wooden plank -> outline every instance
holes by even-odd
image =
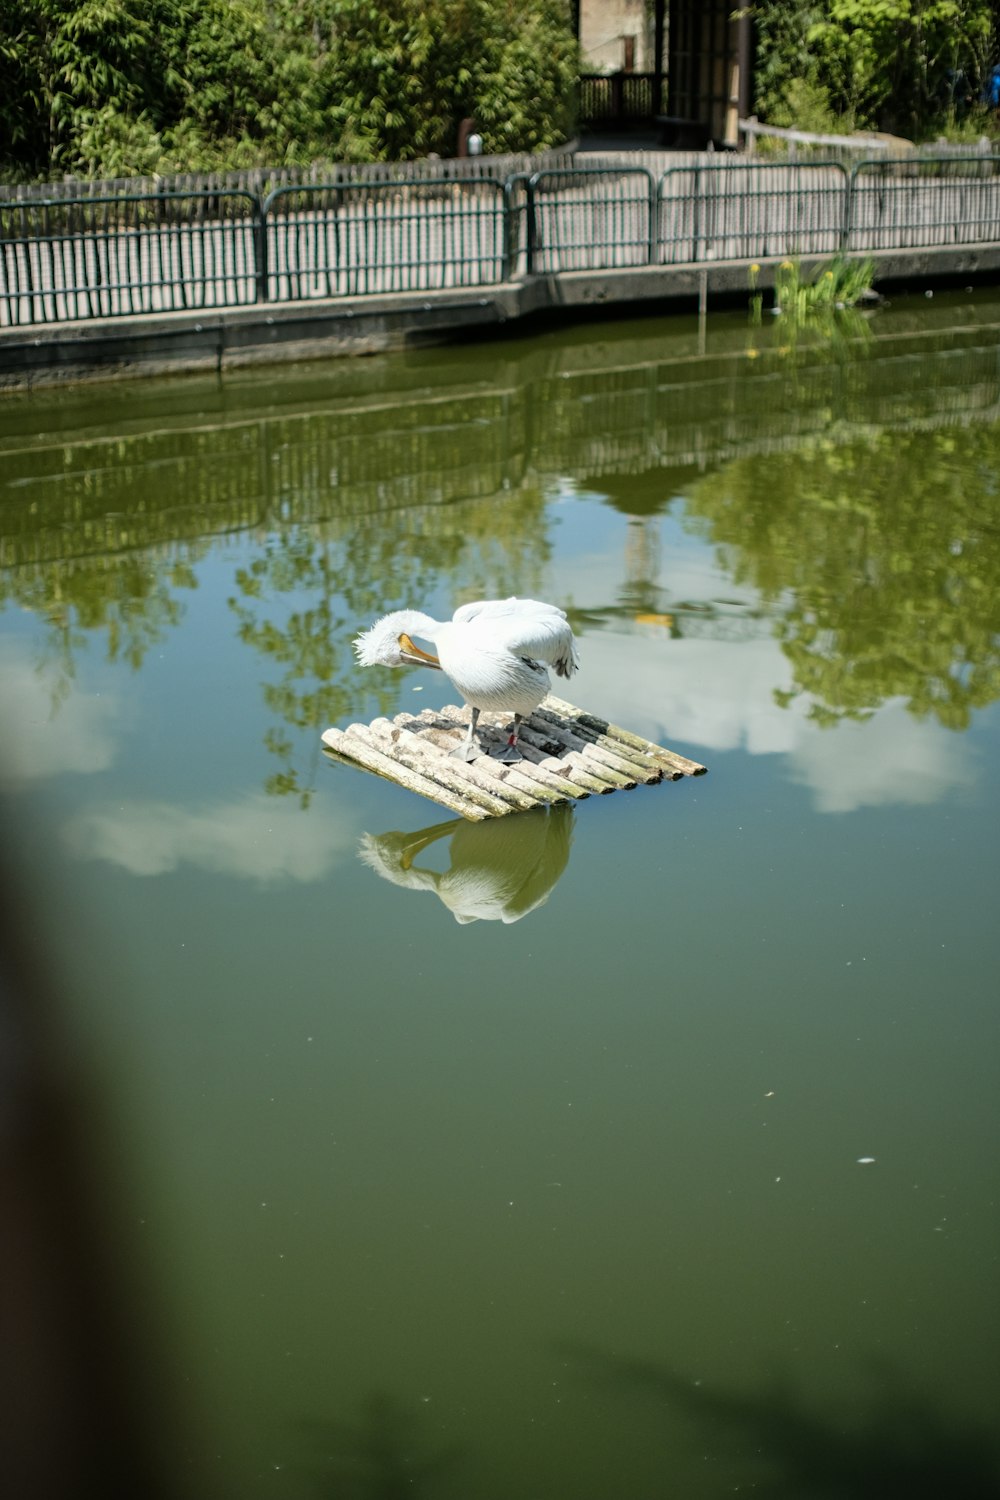
[[[334,728],[327,729],[320,738],[331,748],[368,769],[442,805],[471,821],[482,821],[489,815],[471,802],[408,768],[400,767],[396,762],[371,745],[357,732],[367,726],[352,725],[347,732]]]
[[[666,767],[678,770],[683,775],[703,775],[708,770],[705,766],[671,751],[608,721],[586,712],[559,698],[549,695],[545,701],[546,707],[569,719],[577,720],[582,725],[597,731],[615,742],[639,751],[645,756]]]
[[[451,753],[466,735],[469,708],[452,705],[373,720],[369,725],[354,723],[345,730],[330,728],[323,733],[323,743],[336,755],[386,777],[472,821],[586,797],[706,772],[704,766],[557,698],[550,697],[520,725],[518,743],[523,759],[508,763],[486,752],[469,763]],[[508,733],[508,715],[484,712],[479,719],[479,736],[483,746],[502,745]]]
[[[539,805],[538,799],[527,795],[516,788],[508,787],[502,779],[493,778],[476,763],[471,763],[452,757],[449,751],[443,752],[425,737],[387,719],[376,719],[371,726],[373,734],[382,741],[386,754],[435,781],[439,781],[467,799],[484,808],[494,816],[501,816],[516,810],[526,810]]]
[[[621,772],[633,778],[635,782],[651,784],[666,778],[673,780],[680,779],[684,772],[672,770],[665,765],[651,762],[649,756],[621,741],[617,741],[586,724],[579,717],[573,720],[574,733],[583,741],[601,750],[604,757]],[[533,717],[558,725],[563,724],[563,719],[551,706],[551,697],[534,711]]]
[[[484,754],[472,763],[462,762],[468,774],[485,789],[512,803],[514,808],[525,810],[550,803],[568,801],[574,792],[551,787],[544,782],[524,774],[520,765],[502,763]],[[460,710],[452,708],[438,712],[426,711],[415,720],[412,716],[400,715],[394,722],[404,730],[416,725],[415,733],[432,754],[436,751],[433,763],[437,764],[442,756],[451,757],[450,752],[465,738],[465,730],[459,719]],[[448,721],[448,714],[456,716],[453,723]]]

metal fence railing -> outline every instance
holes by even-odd
[[[528,254],[526,270],[530,273],[548,273],[587,269],[602,269],[649,264],[652,259],[652,209],[656,182],[646,169],[587,169],[550,170],[534,173],[528,181]]]
[[[174,193],[0,204],[0,324],[45,323],[133,314],[245,305],[258,300],[257,271],[261,222],[259,200],[248,192]]]
[[[513,153],[437,159],[425,157],[402,164],[397,162],[285,164],[281,166],[171,173],[156,177],[129,177],[79,181],[71,179],[46,183],[27,183],[0,187],[0,202],[22,202],[127,196],[133,197],[168,192],[195,193],[250,192],[262,198],[279,187],[360,184],[378,185],[394,181],[421,182],[427,179],[461,180],[488,177],[501,183],[514,173],[531,171],[572,162],[572,147],[564,146],[540,153]]]
[[[592,126],[627,121],[648,124],[654,115],[654,100],[657,78],[655,73],[618,72],[609,74],[583,74],[580,78],[579,109],[580,120]]]
[[[789,170],[786,165],[753,163],[739,168],[739,190],[733,191],[733,173],[725,163],[671,168],[660,178],[657,196],[657,260],[668,265],[713,260],[757,260],[794,255],[833,255],[843,248],[848,198],[848,172],[837,162],[811,162]]]
[[[449,287],[492,284],[505,279],[505,227],[504,184],[489,180],[454,181],[430,179],[418,184],[348,185],[280,188],[267,196],[261,212],[265,226],[267,299],[277,301],[374,293],[436,290]]]
[[[845,248],[876,252],[889,243],[895,248],[940,247],[979,244],[1000,239],[1000,157],[983,155],[974,157],[860,162],[850,175],[850,204],[845,227]]]
[[[0,327],[161,312],[493,285],[524,275],[645,266],[670,266],[981,244],[1000,240],[1000,157],[982,156],[864,160],[850,169],[836,161],[771,162],[704,156],[657,171],[646,165],[552,166],[495,177],[452,176],[285,185],[262,195],[246,189],[179,190],[0,202]]]

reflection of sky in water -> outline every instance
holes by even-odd
[[[812,789],[817,811],[840,812],[878,803],[928,803],[954,789],[971,785],[975,778],[972,748],[967,743],[933,721],[916,719],[901,703],[885,703],[864,723],[846,721],[825,729],[807,719],[808,702],[797,699],[786,709],[773,702],[773,691],[790,685],[788,666],[776,642],[648,641],[639,636],[604,633],[588,642],[587,702],[612,721],[623,723],[660,742],[694,745],[703,752],[741,750],[752,755],[787,756],[787,769],[793,780]]]
[[[742,639],[673,638],[657,625],[613,626],[584,637],[581,671],[572,688],[576,701],[663,744],[693,747],[702,752],[743,750],[751,755],[784,755],[790,779],[811,789],[818,812],[845,812],[882,803],[924,804],[975,782],[974,756],[970,743],[929,719],[917,719],[899,702],[886,702],[865,722],[844,721],[833,727],[821,727],[808,718],[809,702],[803,695],[784,708],[775,701],[774,692],[791,688],[793,679],[787,659],[765,623]],[[723,602],[729,618],[763,611],[755,591],[734,584],[719,563],[715,549],[689,531],[673,513],[660,522],[661,556],[659,584],[672,599],[717,610]],[[559,548],[553,567],[553,595],[582,607],[608,602],[610,560],[622,549],[625,522],[609,509],[584,500],[573,515],[573,545]]]
[[[19,599],[0,612],[0,728],[15,823],[27,840],[79,1037],[117,1140],[129,1143],[121,1236],[135,1222],[166,1317],[169,1372],[206,1422],[205,1471],[252,1500],[280,1487],[304,1500],[302,1420],[348,1421],[382,1388],[426,1419],[427,1452],[454,1442],[468,1458],[455,1492],[495,1500],[526,1494],[600,1500],[624,1492],[711,1499],[757,1480],[735,1457],[722,1485],[714,1436],[661,1430],[671,1371],[710,1400],[740,1388],[764,1401],[776,1372],[840,1434],[842,1405],[872,1432],[912,1384],[946,1414],[989,1422],[995,1410],[995,1135],[995,779],[984,773],[1000,724],[996,701],[959,734],[912,714],[892,672],[871,674],[872,717],[820,728],[805,690],[780,707],[793,675],[777,631],[790,619],[798,518],[798,453],[786,477],[782,554],[761,534],[741,554],[754,585],[734,587],[744,516],[727,467],[712,492],[710,424],[726,403],[688,402],[689,450],[706,437],[707,471],[638,472],[674,434],[674,393],[633,424],[638,449],[606,448],[627,479],[602,487],[600,462],[599,402],[582,418],[571,394],[521,451],[508,439],[538,391],[537,417],[553,396],[538,380],[480,462],[486,427],[461,439],[467,351],[440,357],[456,388],[444,438],[419,400],[383,442],[354,406],[328,419],[323,382],[377,382],[374,364],[317,374],[310,422],[276,409],[255,430],[184,426],[119,461],[110,440],[67,482],[73,444],[46,448],[51,473],[4,497]],[[523,837],[533,824],[459,825],[401,787],[323,759],[307,700],[322,678],[240,637],[243,618],[284,640],[325,598],[339,723],[450,701],[435,673],[359,674],[347,643],[386,599],[446,614],[482,580],[555,599],[579,612],[582,668],[566,697],[706,762],[708,777],[591,799],[572,810],[573,845]],[[659,1390],[643,1418],[585,1380],[555,1351],[568,1340],[600,1357],[636,1357]],[[111,659],[102,603],[141,614],[145,566],[174,606],[148,616],[141,670]],[[856,557],[886,566],[910,511],[893,509],[877,555],[818,527],[837,569],[823,628],[853,587]],[[99,551],[105,482],[134,541],[110,558]],[[244,618],[228,606],[240,572],[266,557],[276,562]],[[309,524],[284,526],[265,478],[277,472]],[[291,764],[313,800],[264,794],[277,765]],[[312,547],[306,583],[280,575],[296,539]],[[352,459],[354,487],[339,510],[326,476]],[[749,460],[760,517],[778,470]],[[923,610],[924,574],[896,597],[895,640],[910,597]],[[76,607],[70,653],[45,610],[63,616]],[[772,559],[777,602],[764,609],[756,588]],[[387,472],[393,511],[363,504]],[[778,441],[803,412],[775,401]],[[424,477],[455,503],[420,507]],[[948,555],[928,525],[922,567]],[[767,418],[763,401],[742,422],[752,441]],[[868,452],[857,446],[849,483],[866,481]],[[960,646],[971,616],[960,606],[948,617]],[[125,397],[101,397],[109,434]],[[39,498],[39,539],[24,527],[32,494]],[[293,748],[278,758],[264,740],[282,730]],[[515,491],[489,490],[494,471],[514,474]],[[595,350],[577,339],[588,381]],[[892,1369],[866,1383],[875,1355]],[[856,401],[867,419],[875,378]],[[983,576],[996,565],[983,532]]]
[[[147,876],[171,872],[185,864],[266,884],[278,880],[309,881],[322,878],[342,859],[353,841],[334,812],[325,807],[307,819],[295,805],[271,798],[261,792],[199,807],[185,807],[167,803],[134,801],[113,805],[90,805],[65,826],[66,848],[79,857],[101,859],[118,865],[132,875]]]
[[[774,693],[792,687],[789,665],[753,590],[732,584],[714,547],[684,527],[680,501],[655,523],[660,533],[655,585],[663,598],[726,620],[754,619],[752,630],[685,635],[691,616],[681,616],[679,637],[657,623],[636,623],[618,604],[625,585],[627,520],[594,496],[576,496],[569,482],[555,490],[549,508],[553,553],[547,580],[548,596],[585,611],[612,610],[602,622],[586,627],[581,639],[581,670],[571,686],[573,701],[649,737],[711,761],[713,751],[783,757],[787,777],[810,790],[817,812],[845,812],[881,804],[926,804],[976,784],[975,754],[971,740],[911,714],[899,700],[880,705],[868,720],[821,727],[809,719],[805,694],[781,708]],[[54,703],[56,675],[51,667],[39,671],[21,631],[2,642],[0,684],[7,711],[0,726],[0,751],[7,781],[14,786],[66,773],[100,773],[112,767],[146,700],[154,723],[188,714],[193,692],[207,738],[256,734],[256,710],[238,684],[251,661],[224,605],[235,571],[248,554],[244,545],[222,545],[197,565],[199,587],[186,597],[184,619],[149,656],[138,679],[97,662],[81,648],[75,681],[63,685],[62,701]],[[217,797],[202,804],[136,796],[115,806],[97,802],[76,815],[67,833],[68,845],[78,856],[111,860],[136,873],[162,872],[184,861],[258,881],[316,879],[351,845],[352,831],[327,826],[328,811],[306,821],[262,793],[236,794],[220,785]],[[429,673],[400,672],[394,684],[399,707],[422,707],[450,695]],[[309,593],[292,591],[280,601],[285,614],[310,606]],[[429,606],[446,613],[452,601],[439,589]]]
[[[85,774],[106,770],[114,761],[122,720],[122,699],[117,691],[94,692],[75,686],[65,698],[55,697],[45,674],[35,666],[26,642],[0,638],[0,781],[14,785],[71,772]]]

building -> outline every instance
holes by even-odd
[[[735,147],[738,143],[738,119],[751,113],[752,23],[746,12],[734,12],[733,0],[573,0],[573,17],[582,52],[581,91],[581,125],[609,131],[656,127],[665,145]]]

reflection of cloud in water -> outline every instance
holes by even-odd
[[[791,688],[790,669],[777,644],[767,637],[741,642],[665,639],[661,636],[604,632],[586,636],[580,647],[587,692],[586,706],[614,721],[658,741],[682,740],[717,750],[744,748],[751,754],[788,753],[801,738],[802,726],[796,710],[780,709],[774,701],[773,690]]]
[[[868,723],[842,722],[835,730],[814,732],[804,737],[792,755],[792,779],[815,788],[817,809],[822,812],[843,812],[886,803],[925,805],[934,802],[948,790],[973,786],[977,775],[969,753],[958,736],[931,720],[916,720],[899,700],[883,705]]]
[[[510,925],[544,904],[567,865],[575,815],[569,805],[504,816],[479,823],[451,820],[410,833],[390,832],[380,835],[364,834],[359,851],[362,861],[388,881],[411,890],[434,892],[462,925],[479,920],[498,920]],[[441,873],[414,862],[435,841],[449,839],[449,867]]]
[[[115,732],[120,719],[120,701],[116,693],[90,694],[74,689],[64,703],[54,709],[51,690],[42,674],[30,662],[23,647],[12,639],[0,643],[0,777],[5,782],[36,780],[69,772],[92,773],[108,769],[115,757]]]
[[[184,863],[222,874],[241,876],[264,883],[286,880],[306,882],[322,877],[353,844],[354,834],[330,816],[315,810],[305,814],[295,806],[256,794],[236,801],[194,810],[156,802],[137,802],[81,812],[66,825],[65,836],[70,848],[78,857],[100,859],[119,865],[135,876],[170,873]]]
[[[976,781],[969,743],[933,721],[914,718],[899,699],[880,706],[864,724],[847,720],[825,729],[807,718],[811,700],[799,695],[787,709],[775,703],[774,692],[792,688],[790,667],[776,640],[763,638],[744,641],[676,640],[602,632],[586,636],[581,643],[581,687],[576,700],[609,719],[669,746],[678,742],[721,751],[743,748],[750,754],[782,754],[789,757],[792,780],[813,789],[817,811],[835,813],[884,804],[927,804]]]

